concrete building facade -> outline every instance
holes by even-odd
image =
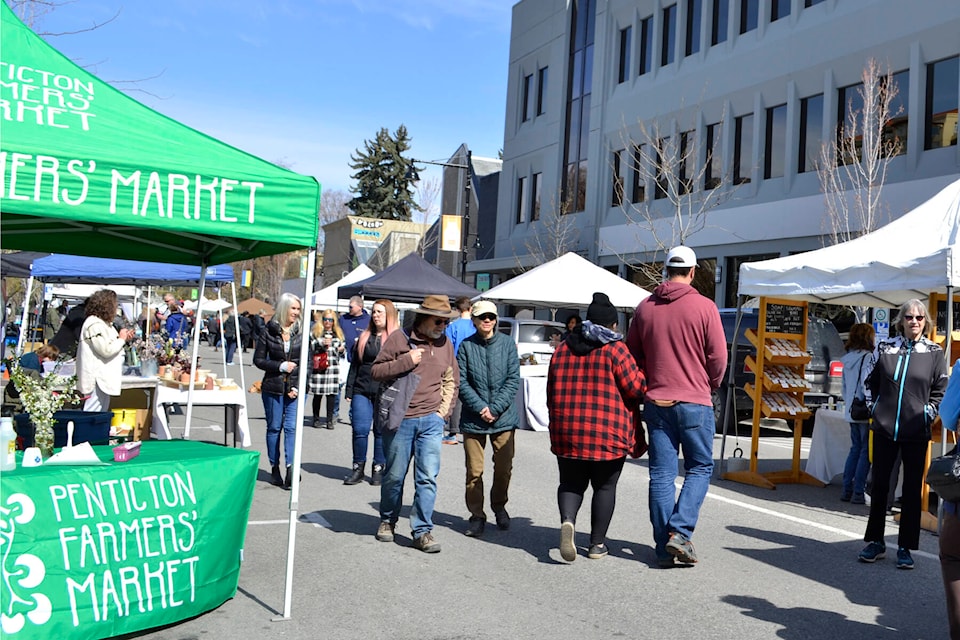
[[[503,164],[499,185],[494,256],[472,262],[469,271],[494,274],[494,281],[508,278],[520,263],[529,266],[552,256],[536,255],[531,241],[556,233],[558,219],[565,223],[565,247],[629,278],[635,272],[625,265],[657,262],[676,236],[672,205],[659,194],[659,180],[636,168],[650,159],[631,150],[657,139],[670,139],[691,151],[680,171],[690,177],[690,202],[714,188],[708,181],[726,176],[727,192],[683,238],[697,252],[704,272],[712,275],[714,299],[723,307],[735,300],[737,271],[741,262],[815,249],[825,245],[828,221],[815,158],[821,141],[835,136],[869,57],[891,72],[899,91],[892,107],[900,112],[889,128],[903,141],[902,153],[890,162],[882,197],[890,220],[919,204],[960,175],[960,149],[957,145],[957,109],[960,98],[960,1],[940,0],[904,3],[900,0],[522,0],[513,9]]]

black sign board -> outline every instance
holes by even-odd
[[[803,306],[771,303],[766,306],[766,312],[765,331],[768,333],[779,333],[797,335],[802,335],[804,330],[804,324],[805,320],[803,310]]]

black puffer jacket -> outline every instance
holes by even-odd
[[[291,336],[289,353],[285,351],[281,328],[277,322],[271,320],[259,337],[254,354],[254,365],[265,372],[261,385],[261,392],[281,395],[298,386],[298,378],[301,367],[299,365],[302,333],[297,333]],[[279,368],[284,361],[291,361],[299,364],[292,373],[281,372]]]
[[[872,427],[879,436],[898,441],[928,441],[931,437],[931,423],[936,417],[948,381],[946,364],[942,348],[925,338],[910,342],[900,335],[890,339],[880,341],[872,354],[867,357],[863,372],[865,396],[873,419]]]

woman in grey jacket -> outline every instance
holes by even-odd
[[[897,453],[901,453],[903,468],[902,508],[898,540],[897,569],[913,569],[914,565],[910,550],[918,548],[921,517],[921,498],[925,460],[931,433],[931,424],[936,417],[948,381],[943,349],[925,337],[931,320],[921,300],[911,299],[901,306],[895,323],[903,334],[880,342],[866,362],[863,373],[866,401],[871,411],[873,436],[873,484],[871,495],[878,498],[872,501],[864,539],[868,544],[859,554],[859,561],[871,563],[884,557],[886,549],[884,539],[886,505],[883,497],[887,495],[891,472]]]
[[[463,434],[466,472],[465,502],[470,515],[466,535],[473,537],[482,535],[485,525],[483,474],[486,441],[489,436],[493,452],[494,474],[490,500],[498,528],[504,530],[509,529],[510,519],[506,509],[514,452],[514,433],[519,424],[519,417],[514,402],[520,384],[519,359],[515,343],[510,337],[497,331],[497,308],[491,301],[479,301],[472,306],[471,313],[477,332],[460,343],[457,356],[460,373],[460,386],[459,397],[462,404],[460,427]]]

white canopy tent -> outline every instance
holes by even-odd
[[[643,299],[649,296],[649,292],[571,252],[535,268],[482,293],[477,299],[486,299],[514,305],[533,305],[554,309],[572,307],[585,308],[592,302],[592,293],[600,291],[607,294],[614,306],[623,311],[632,312]]]
[[[361,281],[373,276],[375,272],[365,264],[361,264],[343,277],[332,284],[324,288],[313,293],[310,304],[311,308],[337,308],[340,304],[345,304],[346,300],[339,298],[337,289],[341,286]]]
[[[960,285],[960,268],[958,238],[960,227],[960,180],[957,180],[928,200],[896,220],[870,233],[850,241],[808,252],[764,261],[741,264],[738,293],[743,296],[790,297],[819,303],[874,307],[895,307],[912,298],[926,298],[931,291],[942,291]]]

